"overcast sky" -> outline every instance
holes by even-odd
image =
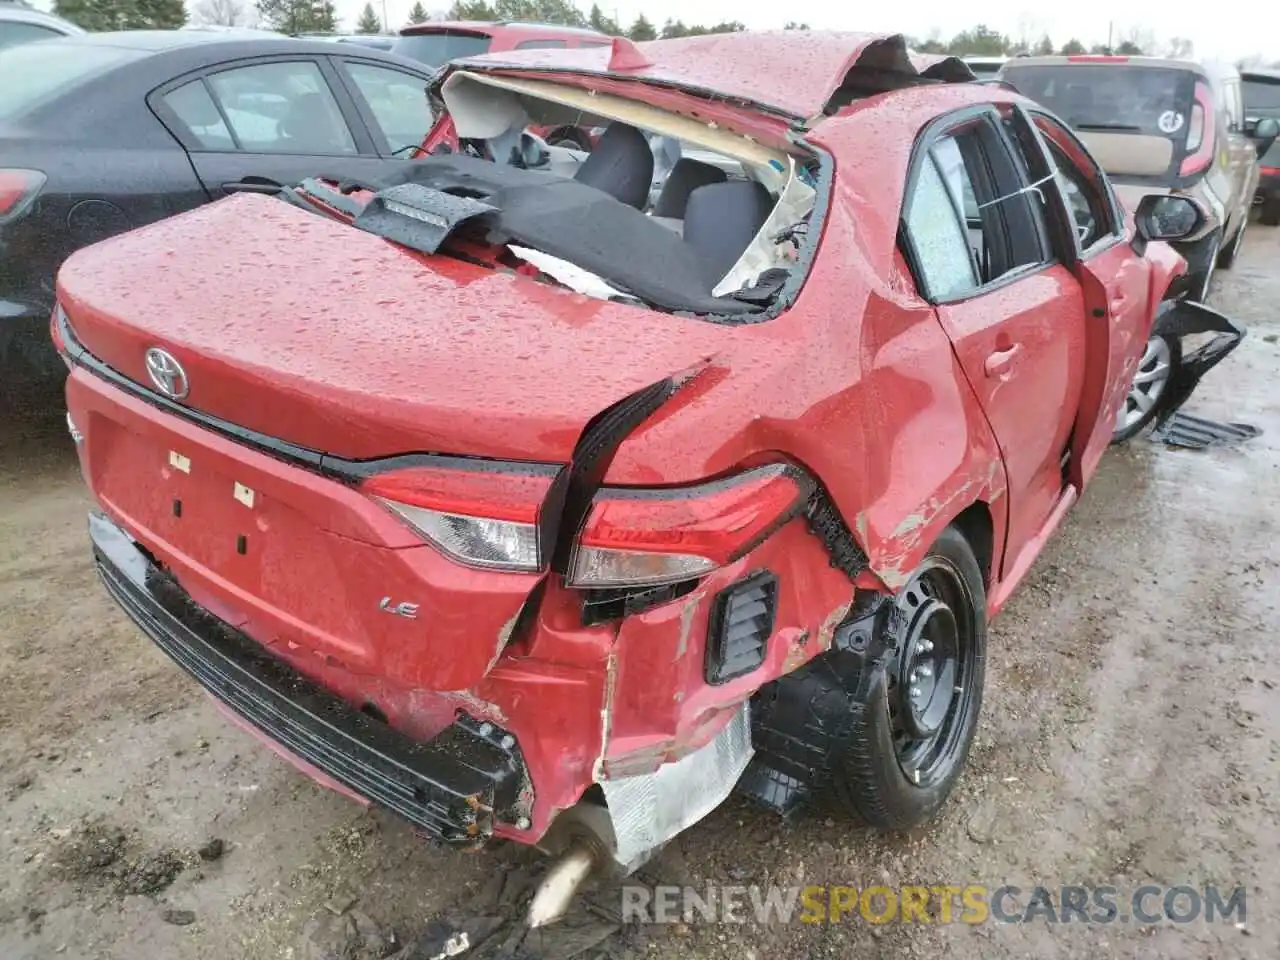
[[[977,7],[982,13],[963,12],[964,5],[948,0],[918,0],[911,4],[889,2],[882,5],[816,4],[807,12],[802,4],[783,4],[761,0],[611,0],[600,6],[627,26],[641,10],[659,26],[669,17],[705,24],[736,19],[755,29],[781,28],[787,20],[801,20],[816,28],[906,33],[923,37],[936,33],[945,39],[979,21],[1016,38],[1035,39],[1046,32],[1058,46],[1074,36],[1088,44],[1106,42],[1109,22],[1113,20],[1116,43],[1135,30],[1162,43],[1173,37],[1186,37],[1194,42],[1196,55],[1234,60],[1257,55],[1280,61],[1280,0],[1214,3],[1209,0],[1131,0],[1127,5],[1111,0],[1062,0],[1034,3],[1027,0],[987,0]],[[405,23],[414,0],[385,0],[386,14],[394,30]],[[352,29],[366,0],[335,0],[344,30]],[[446,10],[449,4],[443,0],[423,0],[428,10]],[[374,0],[375,10],[382,16],[384,0]],[[48,9],[52,0],[37,0],[37,5]],[[591,3],[579,1],[579,7],[587,12]],[[197,0],[188,0],[189,10]],[[253,0],[239,0],[249,6]]]
[[[788,19],[808,22],[813,28],[898,32],[924,37],[937,30],[944,39],[979,22],[1018,38],[1048,33],[1059,46],[1074,35],[1087,44],[1106,41],[1109,20],[1114,19],[1118,38],[1133,30],[1145,31],[1163,42],[1178,35],[1193,40],[1197,55],[1235,59],[1258,54],[1280,61],[1280,2],[1269,0],[1217,3],[1200,0],[1132,0],[1124,5],[1113,0],[1063,0],[1035,3],[1024,0],[987,0],[964,11],[968,5],[944,0],[917,0],[911,3],[860,4],[814,3],[806,13],[806,5],[755,0],[611,0],[600,5],[607,14],[615,14],[625,27],[641,11],[660,26],[667,17],[705,23],[737,19],[756,29],[781,28]],[[394,28],[404,24],[413,0],[386,0],[387,16]],[[352,28],[365,0],[335,0],[346,27]],[[428,10],[448,8],[448,2],[423,1]],[[590,3],[578,1],[579,8],[589,11]],[[374,0],[375,9],[381,16],[381,0]]]

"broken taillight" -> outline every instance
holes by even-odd
[[[612,587],[657,585],[699,577],[744,555],[800,511],[812,491],[812,484],[804,474],[787,465],[775,464],[743,472],[727,479],[684,488],[660,489],[605,488],[597,493],[577,543],[568,574],[568,585],[576,587]]]
[[[581,588],[654,586],[694,579],[742,557],[802,509],[814,486],[803,472],[782,463],[755,468],[721,480],[680,488],[602,488],[596,493],[575,544],[566,578],[568,585]],[[372,475],[361,483],[361,490],[394,514],[449,557],[469,566],[519,572],[537,572],[547,566],[539,515],[557,471],[514,464],[474,466],[472,461],[458,461],[458,465],[418,465]]]
[[[510,463],[489,470],[461,464],[413,466],[371,476],[362,482],[361,490],[387,508],[445,554],[466,565],[499,570],[535,572],[543,567],[538,529],[538,512],[557,472]]]
[[[46,175],[40,171],[24,169],[0,169],[0,225],[14,220],[23,215],[34,201],[46,182]]]
[[[1188,154],[1181,164],[1179,171],[1179,176],[1187,176],[1201,173],[1210,166],[1214,158],[1216,142],[1213,107],[1211,93],[1206,83],[1198,81],[1195,86],[1194,100],[1189,121],[1186,147]]]

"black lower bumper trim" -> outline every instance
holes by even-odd
[[[181,586],[106,517],[90,516],[90,531],[98,572],[109,593],[164,652],[213,695],[258,730],[306,762],[359,795],[398,814],[434,839],[463,845],[481,843],[491,834],[494,818],[515,820],[515,808],[528,781],[515,739],[498,728],[463,715],[431,742],[418,742],[338,698],[265,651],[260,645],[194,603]]]
[[[1154,323],[1153,333],[1169,337],[1181,338],[1194,335],[1213,334],[1211,339],[1192,352],[1185,352],[1158,402],[1159,410],[1154,420],[1158,429],[1185,403],[1206,373],[1218,364],[1238,346],[1247,334],[1246,327],[1203,304],[1185,300],[1164,303]]]

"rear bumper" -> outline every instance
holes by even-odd
[[[178,665],[239,718],[300,761],[363,798],[394,811],[436,840],[465,845],[480,844],[491,835],[496,821],[514,823],[524,817],[532,798],[519,747],[507,732],[462,714],[430,743],[417,742],[331,694],[198,605],[114,523],[95,513],[88,521],[97,570],[107,590],[133,620]]]
[[[1280,176],[1270,175],[1264,175],[1260,177],[1255,196],[1255,204],[1261,205],[1267,202],[1280,202]]]

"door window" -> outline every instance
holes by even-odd
[[[401,152],[407,147],[420,145],[432,124],[432,117],[426,93],[426,81],[417,76],[396,70],[348,61],[344,67],[370,108],[376,123],[385,138],[391,153]]]
[[[929,296],[937,301],[962,295],[978,287],[977,266],[953,195],[934,155],[930,154],[923,161],[907,211],[906,223],[923,283]]]
[[[985,116],[948,131],[931,142],[919,166],[905,209],[906,232],[923,285],[933,300],[953,299],[1047,260],[1044,223],[1035,194],[1029,190],[1025,172],[1017,166],[992,119]]]
[[[305,155],[340,155],[357,153],[351,132],[317,64],[310,60],[261,64],[219,72],[208,77],[211,90],[221,106],[240,149],[248,152]]]
[[[1042,114],[1034,114],[1033,119],[1047,146],[1082,249],[1086,251],[1091,247],[1120,233],[1122,228],[1122,222],[1111,199],[1105,176],[1077,138],[1054,120]]]

